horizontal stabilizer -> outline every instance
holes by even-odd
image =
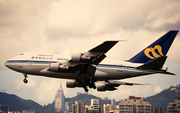
[[[167,56],[164,56],[160,57],[156,59],[142,65],[138,67],[135,68],[139,69],[150,70],[158,70],[162,68],[167,58]]]
[[[158,73],[171,75],[177,75],[175,74],[170,72],[164,71],[159,71],[161,72],[156,72]]]

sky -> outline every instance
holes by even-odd
[[[85,52],[107,40],[126,40],[128,41],[118,43],[106,54],[107,56],[104,62],[112,59],[115,60],[125,60],[129,59],[139,52],[144,48],[163,35],[170,30],[180,30],[180,0],[138,0],[134,1],[130,0],[79,0],[74,1],[70,0],[40,0],[36,1],[28,0],[0,0],[0,54],[1,52],[0,61],[0,92],[4,91],[10,94],[15,94],[25,99],[31,99],[42,105],[46,105],[54,101],[56,92],[61,83],[66,97],[75,97],[77,92],[83,92],[85,91],[81,88],[70,89],[66,88],[66,79],[59,79],[35,76],[28,75],[28,84],[23,83],[24,76],[20,73],[11,70],[4,66],[5,61],[24,52],[34,52],[59,54],[63,57],[71,58],[70,57],[72,53]],[[98,92],[90,88],[89,93],[99,97],[106,97],[117,100],[124,99],[131,95],[145,97],[152,96],[170,86],[176,84],[180,84],[179,79],[180,81],[180,54],[179,50],[180,46],[180,34],[178,34],[171,47],[168,53],[168,57],[166,63],[168,67],[168,71],[175,73],[175,76],[157,74],[140,77],[120,80],[120,81],[146,84],[150,84],[152,85],[134,86],[120,86],[115,92]]]

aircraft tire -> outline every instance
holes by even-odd
[[[92,89],[96,89],[96,86],[95,85],[91,86],[94,88]]]
[[[23,80],[24,83],[28,83],[28,80],[26,79]]]

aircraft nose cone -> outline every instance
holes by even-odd
[[[6,67],[9,67],[7,60],[4,64]]]

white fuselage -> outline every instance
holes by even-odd
[[[59,72],[50,71],[48,70],[52,62],[53,63],[60,63],[68,61],[68,59],[64,58],[62,58],[58,55],[52,54],[48,54],[28,53],[23,53],[18,56],[8,60],[5,64],[7,67],[13,70],[23,73],[34,75],[50,77],[56,78],[71,79],[75,79],[77,76],[75,72],[71,71],[57,71]],[[96,69],[95,74],[93,78],[97,80],[97,81],[106,80],[114,80],[127,78],[140,76],[149,74],[153,74],[157,72],[155,72],[147,70],[140,70],[135,68],[143,64],[132,63],[128,62],[123,62],[123,64],[119,62],[116,62],[116,64],[106,64],[92,65],[97,68]],[[82,74],[81,77],[89,77],[88,75]]]

